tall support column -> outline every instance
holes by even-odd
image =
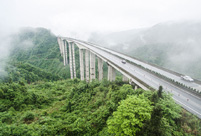
[[[137,90],[138,88],[138,86],[136,84],[134,89]]]
[[[83,57],[83,49],[79,49],[80,65],[80,76],[81,80],[84,80],[84,70]]]
[[[112,68],[109,64],[108,66],[108,80],[111,81],[111,74],[112,76],[111,72],[112,74],[111,70]]]
[[[65,57],[66,59],[65,54],[65,44],[63,40],[62,41],[62,45],[63,49],[62,47],[63,51],[62,50],[63,54],[63,61],[65,67],[66,63]]]
[[[112,66],[112,81],[115,81],[116,77],[116,71]]]
[[[65,54],[65,64],[67,65],[68,64],[67,51],[67,44],[65,40],[64,42]]]
[[[68,42],[69,48],[69,57],[70,69],[71,79],[73,79],[73,74],[72,61],[72,55],[71,48],[71,44],[72,43]]]
[[[91,51],[90,54],[90,80],[91,82],[94,78],[95,80],[96,75],[95,77],[95,56]]]
[[[108,80],[111,81],[115,81],[116,75],[115,69],[109,65],[108,66]]]
[[[75,52],[74,45],[76,44],[72,43],[72,52],[73,56],[72,54],[73,58],[73,66],[74,74],[74,78],[76,78],[76,71],[75,58]]]
[[[64,50],[63,44],[63,40],[60,38],[61,51],[61,56],[63,56],[64,54],[63,48]]]
[[[129,80],[124,74],[123,76],[123,80],[124,82],[128,82]]]
[[[103,60],[100,58],[98,58],[98,68],[99,76],[99,80],[100,82],[103,78]]]
[[[89,82],[89,51],[87,50],[85,50],[85,71],[86,81]]]

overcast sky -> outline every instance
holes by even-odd
[[[161,22],[171,21],[190,20],[201,20],[201,0],[0,0],[0,34],[12,31],[20,27],[44,27],[50,29],[54,33],[58,35],[75,37],[80,38],[85,34],[85,38],[89,33],[98,31],[103,32],[119,31],[136,28],[148,27]]]

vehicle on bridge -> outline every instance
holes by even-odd
[[[126,60],[124,60],[120,61],[124,64],[126,64]]]
[[[193,79],[189,76],[185,75],[186,76],[181,76],[181,78],[187,81],[193,82],[195,80]]]

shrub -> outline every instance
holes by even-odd
[[[26,122],[29,121],[34,120],[35,116],[32,112],[28,112],[23,116],[23,120]]]

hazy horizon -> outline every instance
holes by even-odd
[[[104,34],[102,35],[110,34],[116,32],[123,32],[129,30],[145,28],[150,28],[160,23],[164,24],[182,22],[201,22],[201,11],[200,4],[201,6],[201,1],[197,0],[174,0],[164,1],[158,0],[148,1],[144,0],[136,1],[131,0],[117,1],[113,0],[109,1],[103,0],[84,0],[86,1],[76,0],[72,1],[68,0],[45,0],[41,1],[37,0],[12,0],[8,1],[0,1],[0,17],[3,21],[0,22],[0,59],[1,63],[0,68],[0,74],[3,73],[6,63],[5,58],[10,55],[10,49],[12,48],[10,35],[16,34],[24,27],[30,27],[35,28],[42,27],[51,30],[52,34],[86,40],[95,34],[99,35]],[[193,51],[197,51],[198,47],[196,42],[196,45]],[[24,45],[32,42],[30,41],[26,42],[21,45]],[[118,41],[114,41],[115,44]],[[201,31],[198,27],[199,31]]]
[[[109,1],[103,0],[84,0],[86,1],[76,0],[72,1],[68,0],[42,0],[44,1],[36,0],[11,0],[9,1],[0,1],[0,17],[4,21],[1,21],[0,26],[0,36],[4,35],[17,30],[22,27],[43,27],[49,29],[57,35],[63,35],[76,38],[83,39],[87,39],[91,33],[95,32],[102,33],[123,31],[125,30],[142,28],[146,27],[150,27],[161,22],[174,21],[197,20],[201,20],[201,10],[199,5],[201,5],[201,1],[197,0],[176,0],[162,1],[158,0],[148,1],[144,0],[136,1],[131,0],[117,1],[113,0]]]

